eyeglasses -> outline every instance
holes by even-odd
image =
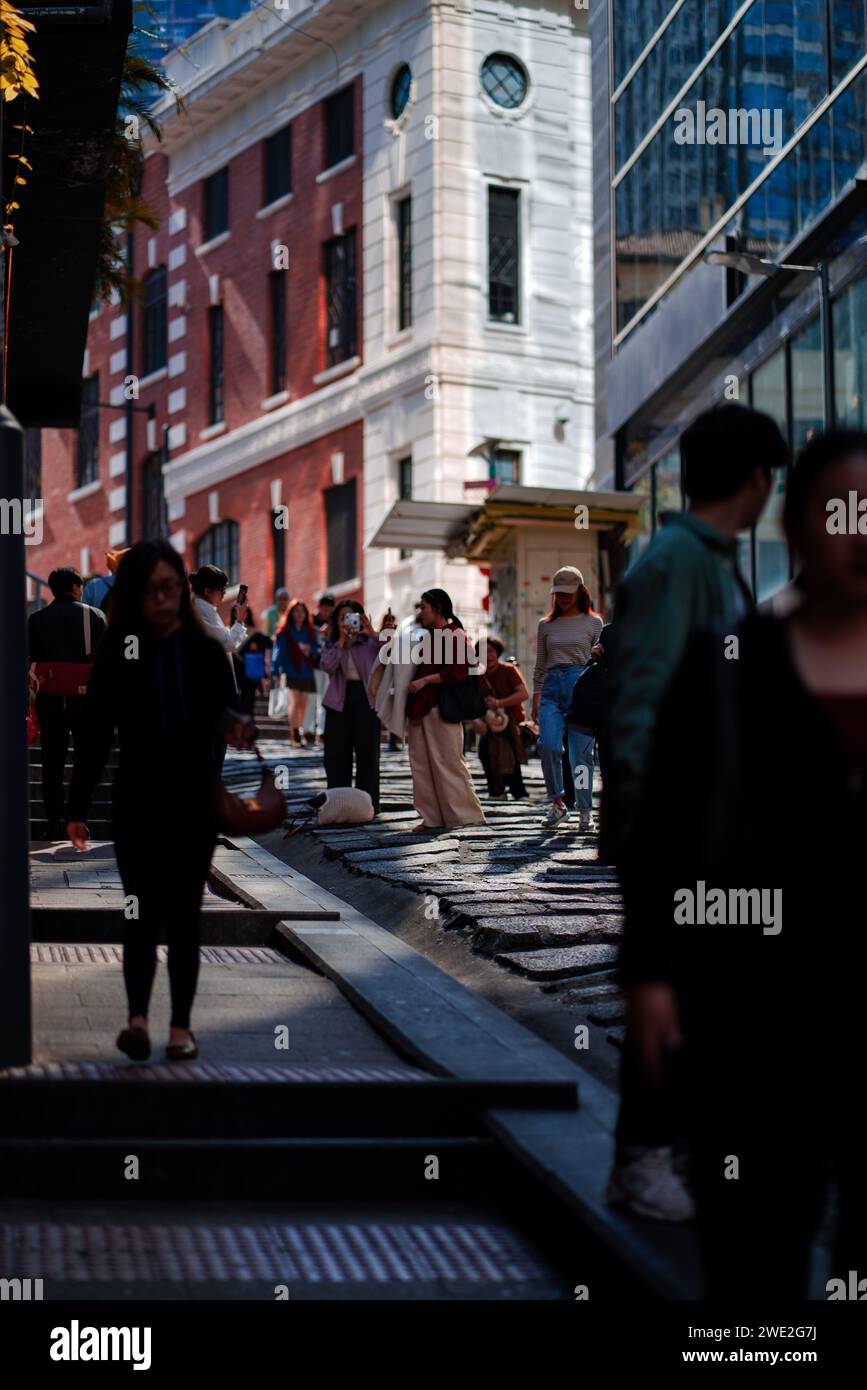
[[[180,580],[174,579],[146,586],[143,592],[144,600],[151,601],[159,597],[170,598],[180,591],[183,586]]]

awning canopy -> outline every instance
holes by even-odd
[[[638,530],[638,514],[645,499],[639,495],[621,492],[599,492],[529,487],[516,484],[497,484],[482,501],[466,503],[449,503],[405,499],[394,503],[369,543],[372,548],[398,548],[442,551],[454,558],[463,557],[479,563],[488,560],[511,528],[541,523],[557,523],[574,526],[578,507],[586,507],[588,530],[617,529],[626,540]]]
[[[446,549],[465,532],[471,520],[479,512],[479,503],[442,503],[406,499],[395,502],[368,545],[375,548],[397,547],[440,551]]]

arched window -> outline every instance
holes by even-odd
[[[236,521],[226,520],[211,526],[197,541],[195,549],[196,566],[213,565],[222,570],[228,575],[230,585],[238,582],[239,556],[239,527]]]

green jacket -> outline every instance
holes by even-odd
[[[643,792],[643,782],[660,704],[685,652],[689,640],[697,631],[734,625],[738,617],[753,607],[753,600],[736,564],[737,544],[682,511],[661,514],[662,528],[633,569],[625,575],[618,589],[610,643],[610,759],[613,776],[614,831],[619,841],[628,835]]]

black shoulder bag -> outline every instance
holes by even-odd
[[[471,674],[464,683],[440,684],[437,688],[440,715],[443,721],[456,724],[470,721],[484,717],[486,708],[480,678]]]

